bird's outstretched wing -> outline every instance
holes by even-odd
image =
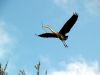
[[[71,18],[67,21],[59,32],[60,34],[64,35],[69,32],[72,27],[75,23],[78,17],[78,14],[76,13],[74,13]]]
[[[56,35],[52,33],[45,33],[38,35],[38,36],[46,38],[57,38],[57,35]]]

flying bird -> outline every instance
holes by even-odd
[[[53,29],[48,26],[44,26],[42,27],[47,28],[52,32],[48,33],[49,32],[38,35],[39,37],[48,38],[59,38],[63,43],[65,47],[68,47],[66,43],[64,42],[68,39],[68,35],[66,35],[68,32],[69,34],[69,32],[77,20],[78,18],[78,14],[77,13],[73,13],[73,15],[71,17],[64,25],[60,30],[59,32],[56,32],[52,30]]]

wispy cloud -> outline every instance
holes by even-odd
[[[9,34],[5,28],[5,24],[6,26],[5,22],[0,22],[0,59],[4,59],[5,57],[9,57],[8,56],[11,52],[11,48],[14,43],[14,38]]]
[[[84,0],[84,6],[89,13],[94,14],[94,15],[99,14],[100,10],[100,0]]]
[[[54,2],[55,4],[64,8],[66,8],[66,6],[68,2],[67,0],[54,0]]]
[[[90,14],[94,15],[99,14],[100,10],[100,0],[85,0],[81,1],[77,0],[53,0],[56,5],[62,8],[69,13],[70,12],[77,12],[75,11],[80,10],[80,8],[84,11],[89,13]]]
[[[63,68],[65,69],[61,70],[56,70],[49,73],[48,75],[100,75],[100,68],[98,62],[93,62],[95,61],[91,62],[87,62],[82,60],[77,60],[72,62],[68,64],[66,64],[64,62],[64,67]]]
[[[78,10],[76,8],[77,6],[76,0],[69,0],[71,1],[67,0],[54,0],[54,2],[55,4],[63,9],[69,13],[70,12],[74,12]]]
[[[51,62],[50,58],[46,56],[41,56],[39,57],[40,61],[44,64],[50,64]]]

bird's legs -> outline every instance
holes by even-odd
[[[65,47],[68,47],[65,41],[62,41],[62,42]]]
[[[42,25],[42,28],[48,28],[53,34],[54,32],[54,30],[48,25]]]

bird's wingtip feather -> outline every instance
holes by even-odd
[[[77,12],[73,12],[73,15],[78,16],[78,13]]]

